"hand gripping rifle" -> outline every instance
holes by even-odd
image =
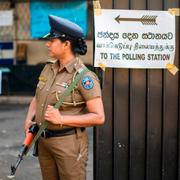
[[[48,127],[48,121],[43,121],[40,127],[37,126],[37,124],[32,125],[29,130],[29,132],[26,137],[22,146],[21,147],[16,164],[11,166],[11,175],[6,177],[10,178],[14,178],[15,173],[20,163],[24,158],[25,156],[28,152],[31,147],[38,139],[41,135],[44,130]],[[84,75],[85,73],[89,71],[89,69],[85,67],[83,67],[78,70],[79,73],[71,84],[65,91],[61,96],[59,100],[54,106],[54,108],[60,109],[59,108],[62,104],[66,96],[68,96],[74,88],[75,88],[77,84],[81,79]]]

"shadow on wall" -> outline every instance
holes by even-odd
[[[35,66],[31,65],[23,65],[9,66],[5,66],[10,69],[10,73],[5,73],[3,74],[2,83],[2,95],[34,95],[34,94],[38,80],[39,75],[45,64],[39,64]]]

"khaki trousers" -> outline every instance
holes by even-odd
[[[38,151],[39,155],[38,156],[40,164],[43,180],[85,180],[86,178],[86,166],[88,158],[88,138],[86,132],[82,132],[82,134],[79,138],[76,134],[59,137],[55,137],[44,139],[46,138],[40,138],[39,140]]]

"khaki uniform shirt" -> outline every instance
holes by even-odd
[[[59,60],[53,63],[49,63],[45,66],[40,75],[36,90],[36,94],[35,95],[37,103],[35,120],[39,125],[44,119],[44,114],[46,109],[48,105],[55,105],[55,104],[66,89],[72,82],[79,69],[80,69],[85,65],[77,57],[64,66],[59,64]],[[99,81],[97,77],[93,72],[89,71],[84,76],[72,93],[65,98],[63,105],[59,109],[62,115],[77,115],[85,113],[86,105],[86,101],[90,100],[96,97],[101,97],[101,91]],[[91,81],[92,79],[90,88],[87,88],[83,83],[83,79],[88,77]],[[63,127],[49,123],[48,129],[59,129]],[[64,125],[63,128],[67,128]]]

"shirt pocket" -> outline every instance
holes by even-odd
[[[51,96],[50,99],[52,100],[50,100],[52,104],[56,104],[60,99],[66,90],[66,87],[61,86],[57,84],[56,84],[54,88],[53,88],[51,92]],[[69,95],[64,98],[64,102],[72,102],[71,92]]]

